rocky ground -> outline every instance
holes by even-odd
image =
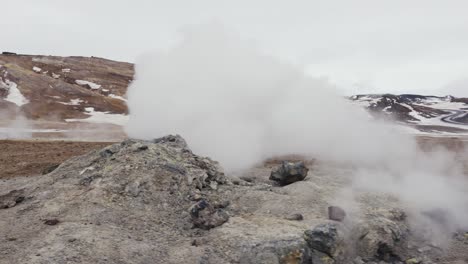
[[[353,168],[317,160],[304,162],[310,170],[304,180],[285,185],[278,184],[270,179],[271,169],[280,166],[283,159],[296,160],[300,157],[287,157],[272,159],[248,171],[234,175],[225,175],[217,162],[193,154],[181,137],[170,136],[153,141],[126,140],[101,149],[101,143],[87,146],[96,149],[87,154],[71,158],[47,174],[34,177],[17,177],[0,180],[0,263],[468,263],[468,234],[463,231],[451,235],[446,247],[423,240],[413,232],[403,205],[395,198],[387,195],[363,192],[358,194],[358,211],[348,210],[347,206],[338,202],[336,198],[350,182],[349,175]],[[343,221],[329,220],[329,206],[341,206],[347,210]],[[335,207],[335,220],[342,220],[343,214]],[[48,148],[31,145],[31,149]]]

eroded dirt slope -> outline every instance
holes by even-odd
[[[0,111],[2,115],[10,118],[21,113],[29,119],[62,121],[68,118],[83,118],[87,117],[86,113],[91,107],[96,111],[118,114],[124,114],[128,112],[124,97],[128,85],[133,78],[134,73],[133,64],[94,57],[70,57],[19,55],[8,55],[2,54],[0,58]]]

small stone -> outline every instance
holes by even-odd
[[[197,238],[195,239],[191,242],[191,245],[197,247],[202,245],[207,242],[205,240],[200,238]]]
[[[421,262],[422,261],[416,258],[411,258],[405,261],[406,264],[420,264]]]
[[[217,190],[218,188],[218,183],[215,181],[211,181],[209,186],[211,186],[209,187],[213,190]]]
[[[148,149],[148,146],[146,145],[141,145],[143,146],[139,146],[138,149],[138,150],[143,151]]]
[[[310,263],[317,264],[335,264],[335,260],[331,257],[325,253],[315,250],[313,250],[312,255],[312,262]]]
[[[353,264],[365,264],[365,263],[362,259],[362,258],[358,256],[359,257],[357,257],[353,260]]]
[[[226,200],[222,201],[216,202],[213,204],[213,206],[215,209],[224,208],[228,207],[230,205],[230,201]]]
[[[423,253],[424,252],[431,251],[431,247],[427,246],[421,248],[420,249],[419,247],[418,252]]]
[[[111,150],[109,149],[105,149],[103,150],[99,153],[102,158],[106,158],[110,157],[115,153]]]
[[[43,169],[41,173],[43,174],[41,175],[45,175],[50,173],[59,167],[60,164],[53,164],[51,165],[50,165],[44,169]]]
[[[68,238],[68,242],[72,243],[76,241],[78,239],[74,238],[70,238],[69,240]]]
[[[57,219],[46,219],[44,222],[44,224],[54,226],[52,225],[57,225],[60,221]]]
[[[205,200],[203,199],[190,207],[189,211],[193,225],[197,228],[208,230],[215,227],[219,226],[223,224],[229,220],[228,214],[222,209],[216,209]]]
[[[197,193],[194,193],[190,195],[189,199],[193,201],[199,201],[204,198],[203,197],[201,194]]]
[[[338,221],[341,222],[345,219],[346,215],[346,212],[341,208],[337,206],[329,206],[328,209],[328,216],[330,220]]]
[[[304,219],[302,214],[296,213],[297,214],[293,214],[286,217],[287,220],[294,221],[302,221]]]
[[[245,181],[250,183],[254,182],[254,178],[249,176],[242,176],[239,178]]]

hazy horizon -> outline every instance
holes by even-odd
[[[468,17],[464,14],[468,7],[468,2],[455,0],[443,1],[383,1],[359,0],[350,2],[336,1],[296,1],[292,2],[268,1],[164,1],[130,0],[66,2],[55,0],[19,0],[2,3],[4,13],[0,19],[4,38],[0,46],[1,50],[29,54],[68,56],[94,56],[133,63],[140,54],[150,51],[169,48],[180,36],[180,31],[189,26],[212,21],[217,21],[238,32],[243,37],[257,43],[265,52],[300,66],[311,76],[328,79],[345,95],[364,93],[408,93],[468,96],[468,53],[465,48],[468,44]]]

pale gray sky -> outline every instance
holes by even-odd
[[[235,29],[243,36],[257,42],[265,51],[304,66],[311,75],[327,77],[346,93],[389,92],[437,93],[442,95],[448,91],[468,97],[468,0],[306,0],[302,1],[248,0],[185,0],[81,0],[77,1],[59,0],[0,0],[1,11],[0,24],[2,31],[0,50],[32,54],[97,56],[132,62],[140,54],[147,51],[167,47],[177,39],[179,29],[184,26],[203,23],[215,20]]]

